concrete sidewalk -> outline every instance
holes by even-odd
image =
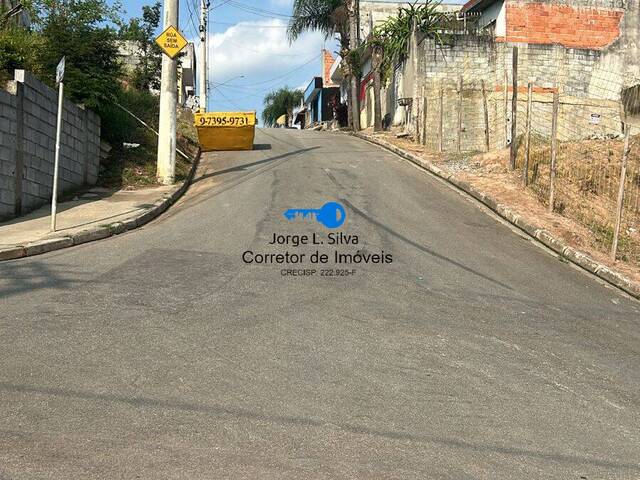
[[[72,235],[94,227],[107,226],[118,222],[122,222],[139,215],[153,206],[156,201],[161,200],[172,190],[172,186],[162,186],[146,189],[113,191],[102,188],[94,188],[70,201],[58,204],[57,227],[56,232],[50,232],[50,220],[51,206],[47,205],[26,215],[4,223],[0,223],[0,249],[37,242],[42,240]]]
[[[57,227],[56,232],[50,232],[50,205],[46,205],[31,213],[0,224],[0,261],[35,255],[109,237],[144,225],[168,209],[188,188],[195,169],[192,167],[189,178],[181,184],[170,186],[161,186],[138,190],[127,190],[111,191],[106,189],[94,188],[74,199],[58,205]]]

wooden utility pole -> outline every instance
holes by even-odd
[[[549,203],[548,210],[551,214],[554,210],[555,198],[555,190],[557,162],[557,134],[558,126],[559,104],[559,89],[557,85],[556,86],[553,97],[552,129],[551,136],[551,153],[550,176]]]
[[[439,132],[438,131],[439,143],[439,151],[441,154],[444,150],[443,128],[444,106],[444,91],[441,85],[439,93],[439,122],[438,126]]]
[[[420,122],[421,120],[421,105],[418,101],[417,95],[413,99],[412,103],[415,109],[415,135],[414,142],[420,144],[421,132]]]
[[[510,169],[513,170],[516,168],[517,144],[517,114],[518,80],[518,47],[513,47],[512,62],[513,66],[512,68],[513,82],[512,107],[511,130],[510,162]]]
[[[463,107],[463,79],[462,75],[459,76],[458,93],[458,111],[457,134],[457,150],[459,154],[461,151],[462,131],[463,115],[462,109]]]
[[[485,81],[483,78],[481,82],[483,101],[484,119],[485,141],[485,148],[487,152],[490,150],[490,140],[489,123],[488,106],[486,88]]]
[[[157,178],[161,184],[170,185],[174,183],[175,175],[176,145],[177,105],[177,57],[171,58],[163,53],[162,58],[162,66],[160,96],[159,132],[157,158]],[[164,0],[164,30],[172,26],[178,29],[179,0]]]
[[[509,132],[508,109],[508,73],[505,67],[503,91],[504,95],[504,129],[505,143],[505,147],[509,146]]]
[[[426,138],[427,134],[426,130],[427,120],[427,112],[428,104],[426,96],[426,88],[424,85],[422,88],[422,127],[421,134],[422,132],[421,144],[426,146]]]
[[[525,144],[525,156],[523,172],[523,186],[527,187],[528,183],[528,174],[530,155],[530,137],[531,133],[532,111],[532,101],[533,83],[528,81],[528,86],[527,91],[528,95],[527,100],[526,123]]]
[[[622,216],[624,204],[624,198],[626,178],[626,174],[629,152],[630,134],[631,128],[629,124],[625,122],[624,127],[625,134],[624,139],[624,146],[621,165],[621,170],[619,188],[616,210],[616,220],[611,253],[611,260],[616,261],[619,236],[622,220]]]

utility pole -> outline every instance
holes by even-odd
[[[161,184],[170,185],[174,183],[175,173],[176,147],[177,101],[177,57],[171,58],[167,55],[162,55],[162,62],[160,104],[159,131],[157,161],[157,178]],[[178,29],[179,0],[164,0],[164,28],[166,29],[172,26]]]
[[[208,54],[207,50],[208,46],[208,12],[210,3],[209,0],[200,0],[200,23],[199,27],[200,33],[200,48],[199,85],[199,94],[200,112],[206,112],[208,108],[207,99],[207,90],[208,64],[207,60]]]

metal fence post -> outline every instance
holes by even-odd
[[[489,123],[489,119],[487,98],[486,87],[484,78],[481,82],[483,101],[484,124],[485,136],[485,148],[487,152],[490,150],[490,140]]]

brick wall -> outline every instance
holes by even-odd
[[[323,79],[323,86],[326,87],[338,86],[333,84],[330,73],[332,67],[335,62],[335,59],[330,52],[326,50],[322,50],[322,57]]]
[[[621,21],[623,17],[623,11],[618,9],[539,2],[532,3],[506,2],[506,36],[497,40],[518,43],[543,44],[559,44],[569,48],[592,49],[602,49],[612,44],[621,35]]]
[[[52,192],[56,126],[57,93],[45,85],[28,72],[16,71],[15,80],[9,84],[9,92],[0,91],[0,188],[0,217],[5,218],[28,212],[50,201]],[[98,175],[100,146],[100,118],[94,113],[65,100],[64,104],[59,176],[59,194],[87,184],[95,184]]]

